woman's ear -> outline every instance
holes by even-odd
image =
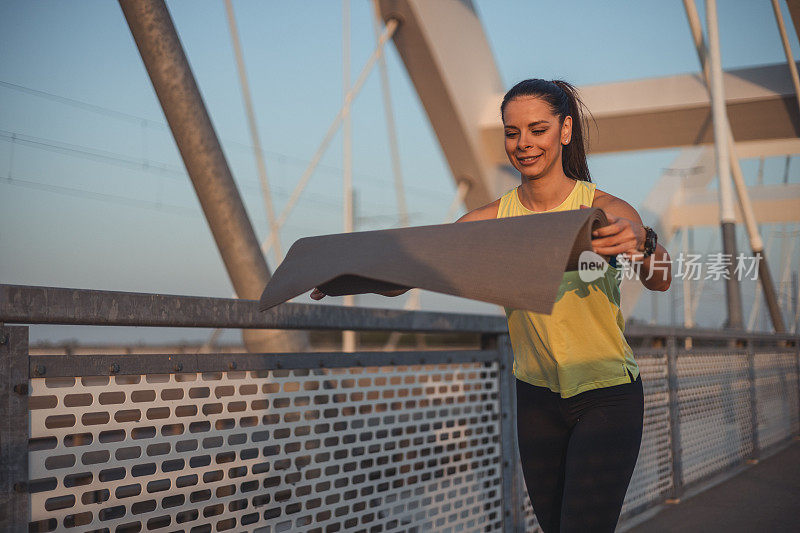
[[[571,140],[572,126],[572,117],[569,115],[567,115],[564,120],[561,130],[561,144],[565,146],[569,144]]]

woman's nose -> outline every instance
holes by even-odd
[[[532,141],[530,136],[526,132],[521,132],[518,138],[517,147],[520,150],[526,150],[532,146]]]

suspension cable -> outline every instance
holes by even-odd
[[[363,86],[371,70],[383,52],[383,48],[386,43],[393,35],[399,24],[396,19],[390,19],[387,23],[384,31],[381,35],[377,47],[364,66],[357,80],[345,96],[343,105],[329,127],[323,140],[297,184],[284,208],[277,219],[277,226],[281,227],[285,222],[294,207],[312,175],[315,169],[328,147],[334,135],[337,131],[357,94]],[[275,232],[271,231],[268,237],[261,246],[265,254],[271,249],[275,240]]]

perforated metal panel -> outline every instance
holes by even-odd
[[[644,393],[644,425],[640,451],[621,512],[622,517],[664,500],[672,487],[670,433],[669,397],[666,353],[655,353],[637,354],[636,359],[640,369]]]
[[[453,363],[462,356],[444,356],[431,360],[448,364],[413,364],[395,353],[391,366],[324,368],[297,363],[304,368],[236,371],[69,378],[31,379],[29,460],[31,531],[121,531],[494,531],[503,528],[503,472],[507,451],[502,443],[501,370],[495,355],[485,355],[477,362]],[[699,350],[678,353],[677,368],[680,467],[683,483],[692,483],[730,468],[752,454],[754,435],[761,449],[780,442],[800,431],[797,353],[775,349],[749,357],[745,351]],[[670,415],[666,352],[652,351],[637,354],[645,392],[645,425],[639,456],[622,510],[623,520],[664,499],[673,489]],[[541,531],[519,474],[522,527],[529,532]],[[110,356],[86,356],[100,358],[93,368],[106,368]]]
[[[765,448],[794,435],[800,433],[800,419],[798,391],[797,354],[789,352],[775,352],[755,354],[755,368],[756,400],[758,424],[758,443],[760,448]]]
[[[649,353],[637,354],[637,361],[640,368],[645,396],[644,427],[639,457],[627,492],[621,515],[631,514],[640,509],[661,501],[672,486],[669,422],[669,412],[666,353]],[[541,532],[524,483],[520,489],[524,495],[523,513],[526,532]]]
[[[748,361],[746,352],[705,351],[681,353],[677,361],[680,429],[684,483],[690,483],[744,461],[752,451],[752,434],[750,385],[748,375]]]
[[[497,362],[303,370],[241,371],[100,377],[31,379],[30,430],[31,530],[172,531],[429,531],[492,531],[502,528],[501,457]]]
[[[524,496],[523,503],[523,509],[524,531],[534,533],[540,533],[543,531],[540,527],[527,491],[527,489],[524,484],[524,478],[520,477],[522,484],[520,490],[523,491]],[[522,476],[521,472],[519,476]]]

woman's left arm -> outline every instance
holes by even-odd
[[[625,201],[606,193],[597,191],[592,207],[598,207],[603,209],[607,216],[610,225],[594,230],[592,244],[595,252],[601,255],[612,256],[623,253],[632,263],[641,265],[639,275],[641,282],[647,289],[657,291],[666,291],[670,286],[672,276],[671,271],[671,259],[665,248],[660,243],[651,255],[643,259],[644,248],[646,233],[641,219],[637,211]]]

